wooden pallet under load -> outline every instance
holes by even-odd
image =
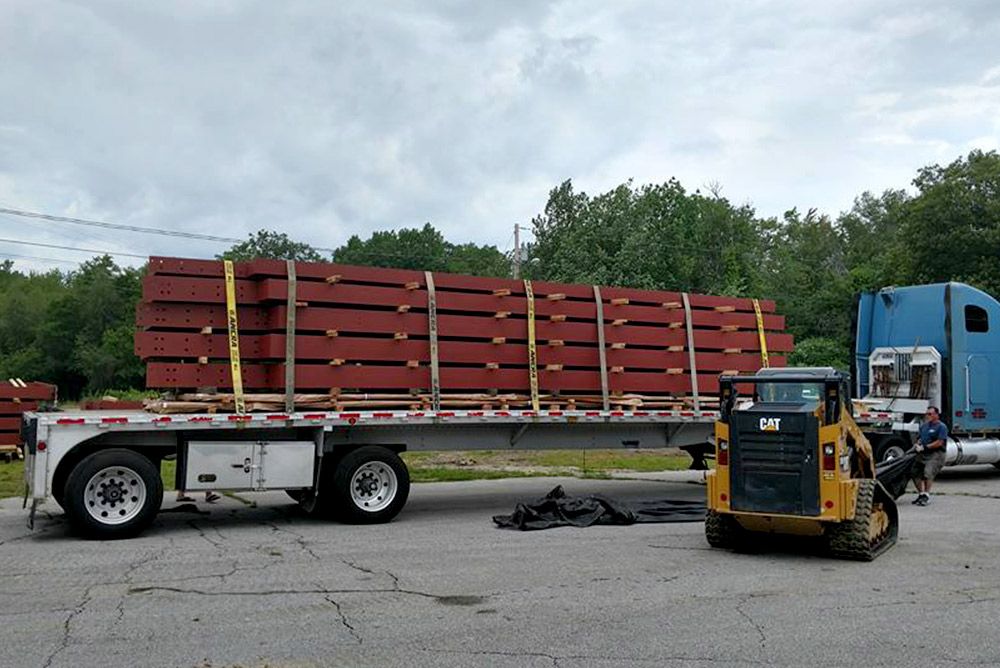
[[[23,440],[21,434],[22,417],[24,413],[37,410],[45,404],[50,404],[56,400],[56,386],[39,382],[27,382],[20,379],[13,378],[0,382],[0,457],[8,460],[20,457]]]
[[[759,300],[760,318],[751,299],[471,276],[332,264],[261,260],[234,264],[232,279],[241,374],[248,410],[282,409],[293,393],[300,408],[549,407],[680,407],[713,402],[719,373],[752,373],[762,366],[761,338],[765,339],[770,365],[782,367],[794,343],[772,301]],[[223,261],[153,257],[143,284],[143,299],[137,307],[135,351],[147,364],[147,387],[174,392],[172,400],[152,402],[150,409],[159,411],[234,410],[235,404]]]

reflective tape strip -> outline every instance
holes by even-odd
[[[763,318],[758,298],[754,298],[752,301],[755,313],[760,346],[760,351],[762,366],[764,368],[769,368],[769,358],[766,341]]]
[[[425,279],[428,295],[428,312],[431,379],[432,406],[435,411],[440,409],[440,380],[438,334],[438,328],[435,285],[431,271],[425,271]]]
[[[686,338],[689,360],[689,371],[691,378],[691,389],[693,397],[693,405],[696,410],[700,410],[700,398],[697,373],[694,333],[691,311],[690,300],[688,295],[685,291],[682,295],[683,306],[685,311],[686,333]]]
[[[527,301],[528,354],[531,401],[533,411],[539,411],[539,394],[538,383],[537,352],[535,326],[535,308],[533,291],[530,280],[525,279],[524,284]]]
[[[294,412],[295,404],[295,370],[296,354],[295,345],[296,323],[296,299],[297,280],[294,260],[287,260],[287,281],[288,285],[286,313],[285,354],[285,410],[289,413]]]
[[[603,410],[609,410],[609,393],[606,354],[606,346],[603,311],[603,302],[599,286],[594,285],[593,290],[596,306],[599,360]]]
[[[242,378],[240,357],[235,282],[233,264],[231,260],[224,260],[224,267],[226,302],[229,354],[236,414],[241,414],[245,413],[245,403]]]

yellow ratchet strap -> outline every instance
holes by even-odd
[[[530,378],[530,388],[532,409],[536,412],[540,410],[538,383],[537,354],[535,323],[535,308],[533,290],[530,280],[525,279],[524,284],[527,301],[528,349],[529,374]]]
[[[224,266],[226,301],[229,353],[236,414],[245,414],[245,402],[241,369],[235,283],[233,263],[229,260],[224,260]]]
[[[769,357],[767,347],[762,313],[758,299],[754,298],[752,301],[755,313],[760,346],[760,353],[763,368],[769,368]]]

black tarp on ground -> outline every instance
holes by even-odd
[[[532,503],[518,504],[512,515],[497,515],[492,518],[498,527],[525,530],[538,530],[564,526],[585,527],[595,525],[629,525],[638,523],[693,522],[703,521],[706,510],[704,501],[688,501],[663,498],[626,502],[609,498],[601,495],[568,496],[561,485],[556,487],[544,497]]]
[[[592,495],[576,497],[567,495],[560,484],[542,498],[532,503],[519,503],[511,515],[497,515],[492,518],[498,527],[522,530],[540,530],[563,526],[587,527],[594,525],[628,525],[639,523],[695,522],[704,520],[706,509],[705,502],[659,498],[626,502],[599,495]],[[876,478],[895,499],[904,494],[916,454],[911,451],[900,457],[876,466]]]
[[[894,499],[899,498],[905,491],[916,456],[915,451],[911,450],[900,457],[876,465],[876,477]]]

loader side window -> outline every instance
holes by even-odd
[[[965,324],[966,332],[984,333],[989,331],[988,313],[984,308],[973,305],[968,305],[964,306]]]

